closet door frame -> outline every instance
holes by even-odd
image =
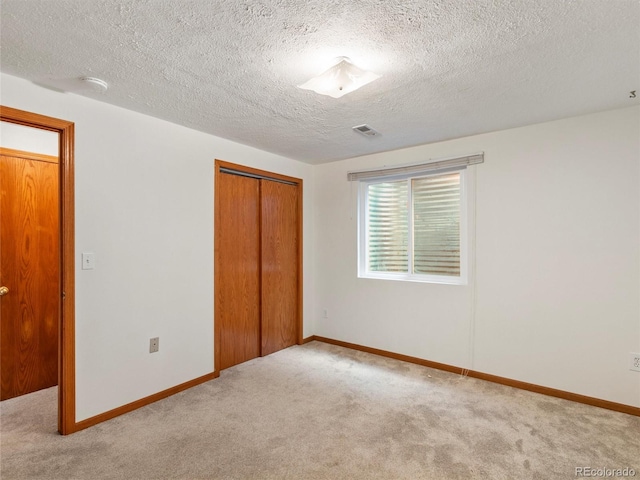
[[[220,277],[218,268],[221,253],[218,247],[221,243],[223,233],[217,227],[220,223],[220,203],[216,186],[220,180],[222,175],[226,175],[230,173],[223,173],[222,169],[232,170],[241,174],[290,183],[296,185],[297,197],[297,249],[297,317],[296,325],[298,346],[303,343],[303,224],[303,183],[302,179],[232,163],[216,159],[214,165],[214,293],[214,354],[215,370],[219,372],[221,348],[220,342],[221,336],[219,313],[216,302]]]

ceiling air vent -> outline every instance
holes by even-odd
[[[361,125],[352,127],[353,130],[363,135],[368,136],[380,136],[380,133],[373,129],[369,126],[365,124]]]

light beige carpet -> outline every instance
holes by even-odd
[[[22,479],[468,479],[576,479],[576,467],[605,468],[634,468],[640,478],[640,418],[557,399],[313,341],[225,370],[220,378],[66,438],[56,433],[56,388],[1,403],[1,480]]]

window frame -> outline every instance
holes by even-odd
[[[358,203],[358,278],[390,280],[453,285],[468,285],[468,275],[469,251],[468,247],[469,207],[467,167],[454,167],[437,170],[429,170],[407,174],[384,176],[359,180]],[[412,273],[413,265],[413,245],[414,241],[413,220],[413,212],[412,179],[439,176],[455,172],[460,174],[460,276],[454,276]],[[408,269],[406,273],[396,272],[376,272],[368,270],[369,260],[369,245],[368,230],[369,218],[368,187],[373,184],[386,183],[405,179],[408,183],[407,199],[409,203],[408,216]]]

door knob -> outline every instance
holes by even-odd
[[[6,295],[9,291],[9,289],[7,287],[3,286],[1,287],[0,288],[0,296],[2,296]]]

